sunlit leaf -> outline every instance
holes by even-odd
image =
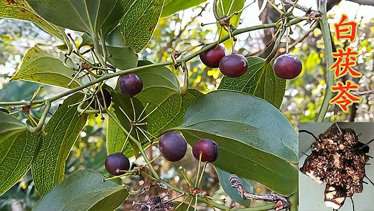
[[[164,17],[171,15],[179,11],[187,9],[200,4],[204,2],[206,2],[206,0],[196,0],[192,1],[178,0],[165,0],[165,3],[161,16]]]
[[[41,27],[49,33],[55,36],[60,39],[62,39],[62,37],[57,27],[50,23],[45,20],[34,11],[28,4],[25,0],[3,0],[1,1],[0,2],[0,17],[9,18],[13,18],[23,20],[31,21]]]
[[[44,51],[36,46],[27,51],[22,61],[21,67],[11,79],[12,80],[25,80],[32,81],[44,84],[53,85],[62,87],[66,88],[74,88],[80,86],[80,80],[73,80],[73,74],[76,74],[76,72],[64,65],[63,62],[49,53]],[[69,87],[67,85],[72,81]]]

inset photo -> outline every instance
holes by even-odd
[[[299,210],[306,211],[330,211],[334,210],[345,211],[359,210],[360,211],[373,211],[374,207],[374,158],[374,123],[357,122],[353,123],[346,122],[336,123],[327,122],[323,123],[314,123],[300,123],[299,130]]]

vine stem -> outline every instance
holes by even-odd
[[[163,66],[172,65],[174,62],[164,62],[160,63],[153,64],[132,68],[125,70],[121,70],[114,73],[106,74],[78,87],[69,90],[52,97],[45,100],[25,101],[4,102],[0,102],[0,105],[4,106],[17,105],[22,105],[43,104],[47,100],[51,102],[55,101],[61,98],[69,95],[84,89],[98,83],[102,82],[111,78],[125,74],[132,73],[146,69],[154,67],[159,67]],[[233,36],[247,32],[262,29],[275,27],[278,25],[275,23],[268,23],[270,24],[265,24],[248,27],[234,30],[232,33]],[[192,53],[189,55],[177,61],[178,65],[180,63],[186,62],[192,59],[201,53],[212,48],[216,47],[216,42],[209,44],[197,51]],[[295,18],[288,22],[287,26],[294,25],[304,20],[303,18]],[[220,44],[230,38],[229,34],[220,40]]]
[[[333,65],[334,61],[331,55],[332,55],[332,50],[331,37],[329,25],[327,19],[327,0],[320,0],[319,3],[319,9],[321,12],[322,16],[319,22],[320,24],[323,38],[324,48],[324,52],[326,60],[326,88],[323,100],[322,105],[316,119],[317,122],[321,122],[324,121],[327,112],[329,107],[329,102],[332,97],[332,93],[331,88],[334,82],[334,73],[329,70],[332,65]]]
[[[145,161],[151,172],[155,178],[155,179],[160,180],[160,178],[158,174],[153,167],[144,150],[141,145],[141,143],[137,140],[122,126],[117,118],[113,112],[108,109],[107,113],[121,129],[122,129],[126,136],[128,136],[133,143],[137,146],[143,157]]]

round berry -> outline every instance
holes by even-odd
[[[101,107],[101,108],[105,108],[109,107],[112,101],[112,97],[110,92],[108,90],[104,89],[101,90],[103,91],[98,91],[97,95],[96,95],[94,100],[91,104],[91,107],[97,110]],[[100,107],[99,105],[100,103]]]
[[[296,77],[301,73],[302,69],[302,63],[295,55],[289,54],[284,54],[275,59],[274,66],[273,66],[275,74],[279,77],[283,79],[292,79]]]
[[[217,159],[218,155],[218,146],[216,142],[210,139],[201,139],[201,140],[194,144],[193,149],[192,149],[194,157],[198,160],[199,160],[199,156],[201,152],[202,154],[202,156],[201,161],[206,162],[213,162]]]
[[[206,66],[211,68],[215,68],[219,67],[219,64],[221,60],[225,55],[225,51],[223,47],[219,45],[216,47],[203,52],[199,54],[200,59]]]
[[[185,155],[187,150],[187,144],[184,137],[181,134],[173,132],[168,132],[164,134],[163,134],[159,142],[159,148],[162,155],[166,160],[173,162],[181,160]]]
[[[118,172],[118,170],[129,170],[130,166],[130,162],[129,160],[123,153],[119,152],[117,153],[110,154],[106,159],[105,162],[105,167],[108,172],[112,175],[120,175],[124,173],[125,172]]]
[[[234,78],[239,77],[246,73],[248,69],[248,63],[247,59],[243,56],[239,54],[235,54],[233,53],[222,58],[222,59],[219,64],[219,68],[223,75]]]
[[[143,87],[143,83],[140,77],[137,75],[133,73],[129,73],[131,74],[127,74],[120,76],[118,83],[119,89],[122,94],[132,97],[136,95],[142,91]]]

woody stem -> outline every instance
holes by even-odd
[[[319,111],[317,116],[316,121],[320,122],[324,121],[327,112],[329,107],[329,102],[332,97],[332,93],[331,88],[334,82],[334,76],[333,72],[329,70],[332,65],[333,65],[334,61],[332,55],[332,48],[330,32],[329,25],[327,19],[327,9],[326,11],[327,4],[327,0],[320,0],[319,9],[321,12],[322,16],[319,22],[321,26],[322,36],[323,34],[324,49],[326,67],[325,69],[326,73],[326,87],[324,97],[320,111]]]

